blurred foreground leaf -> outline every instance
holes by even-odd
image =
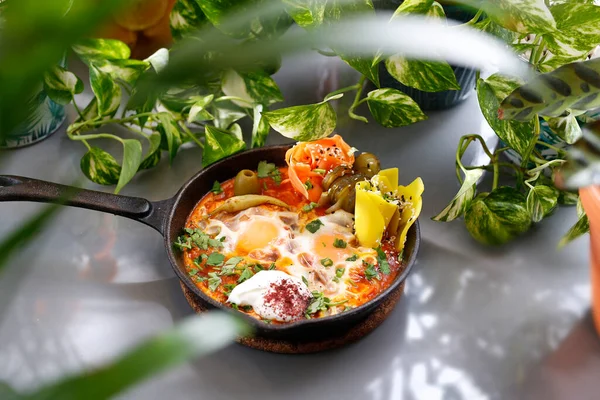
[[[45,387],[38,391],[25,397],[29,399],[92,400],[109,398],[134,385],[158,373],[183,363],[193,358],[217,351],[231,343],[237,336],[249,334],[249,329],[246,324],[228,314],[214,312],[188,318],[177,326],[145,341],[134,349],[107,365],[96,370],[83,373]]]

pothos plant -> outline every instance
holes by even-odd
[[[427,117],[409,96],[395,89],[379,87],[378,64],[384,62],[389,73],[403,84],[427,91],[455,90],[460,88],[448,63],[409,60],[397,55],[385,59],[374,50],[372,57],[359,56],[331,48],[318,50],[339,57],[362,75],[356,84],[335,91],[316,104],[300,105],[272,110],[273,105],[283,101],[282,93],[271,75],[279,69],[280,59],[271,59],[242,70],[214,70],[204,85],[192,84],[174,87],[164,93],[143,98],[136,93],[136,85],[142,76],[158,73],[168,61],[170,52],[177,51],[177,42],[172,50],[163,49],[145,60],[132,60],[127,45],[116,40],[86,39],[72,47],[73,52],[88,66],[90,83],[94,96],[87,105],[78,108],[73,95],[83,92],[83,81],[73,73],[57,66],[46,76],[45,85],[50,97],[61,104],[73,103],[79,118],[66,129],[70,139],[83,143],[87,150],[81,161],[81,170],[91,180],[102,185],[116,185],[115,192],[119,192],[137,172],[157,166],[164,152],[173,161],[183,143],[192,142],[203,149],[202,167],[244,149],[248,142],[252,148],[263,146],[271,128],[289,138],[299,141],[315,140],[332,134],[337,122],[336,113],[330,102],[350,92],[355,97],[347,112],[351,118],[367,122],[367,118],[354,112],[359,105],[366,103],[374,119],[385,127],[399,127],[423,120]],[[178,0],[171,15],[172,32],[176,40],[188,37],[200,27],[209,28],[241,43],[268,41],[279,38],[294,22],[308,31],[359,14],[374,14],[372,0],[340,1],[285,0],[281,2],[281,12],[273,18],[257,17],[249,23],[234,25],[223,23],[231,12],[248,12],[261,1]],[[411,13],[423,14],[432,18],[444,18],[444,11],[440,4],[432,0],[407,0],[397,9],[392,18]],[[113,139],[123,146],[122,161],[97,145],[97,139]],[[117,124],[127,129],[134,137],[104,131],[109,124]],[[244,134],[241,121],[244,117],[252,120],[251,128]],[[368,80],[377,88],[364,93]]]
[[[520,8],[521,17],[518,21],[504,20],[501,25],[510,32],[509,44],[536,71],[544,73],[526,85],[521,81],[512,77],[496,74],[477,80],[477,94],[481,112],[500,140],[500,147],[492,152],[479,135],[462,136],[457,150],[456,161],[457,176],[461,187],[448,206],[432,219],[439,221],[451,221],[463,216],[468,230],[475,239],[485,244],[503,244],[525,232],[534,224],[551,215],[559,205],[573,205],[578,203],[578,193],[559,189],[552,180],[557,170],[564,162],[568,147],[581,137],[580,123],[589,121],[584,112],[600,106],[597,90],[600,84],[598,61],[576,63],[590,57],[593,51],[600,43],[600,6],[595,6],[593,1],[570,2],[562,1],[546,2],[524,1],[530,6]],[[464,165],[461,160],[470,143],[478,143],[491,160],[485,165]],[[560,243],[564,244],[587,231],[586,217],[580,212],[580,219]],[[477,183],[486,170],[493,175],[491,191],[478,191]],[[509,162],[502,155],[506,152],[517,154],[520,163]],[[505,186],[500,186],[500,176],[503,172],[510,175]],[[551,131],[554,135],[539,136],[543,129]],[[486,24],[485,19],[476,24]]]

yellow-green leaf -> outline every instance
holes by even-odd
[[[501,245],[515,238],[528,230],[531,224],[531,216],[526,206],[526,199],[520,192],[511,187],[500,187],[489,193],[484,193],[477,196],[471,203],[467,209],[465,215],[465,223],[468,230],[472,237],[481,243],[489,245]]]
[[[60,66],[55,66],[45,73],[43,81],[45,91],[50,98],[57,103],[63,105],[69,104],[73,100],[73,96],[82,92],[84,89],[83,83],[76,75]]]
[[[265,145],[266,139],[270,131],[270,126],[266,119],[262,115],[263,105],[257,105],[253,111],[253,124],[251,146],[253,148],[261,147]]]
[[[556,29],[556,23],[552,14],[546,5],[545,0],[495,0],[493,1],[479,1],[475,2],[493,21],[506,28],[512,31],[525,34],[532,33],[541,33],[550,32]]]
[[[92,59],[128,59],[130,56],[130,49],[126,44],[118,40],[112,39],[95,39],[90,38],[86,39],[82,39],[72,46],[73,51],[80,56],[86,62]]]
[[[432,220],[446,222],[452,221],[464,215],[465,212],[470,205],[476,193],[476,184],[485,171],[482,169],[476,169],[472,170],[464,170],[465,175],[463,183],[458,192],[449,204],[437,215],[432,218]]]
[[[337,121],[336,113],[332,106],[327,102],[320,102],[322,103],[289,107],[263,113],[263,116],[272,128],[286,137],[299,141],[308,141],[317,140],[329,136],[335,128]]]
[[[120,106],[121,100],[121,89],[107,73],[103,72],[93,65],[90,65],[89,71],[92,90],[97,100],[98,110],[99,114],[103,116],[110,116],[114,114]]]
[[[171,164],[175,157],[183,141],[182,140],[179,128],[176,122],[170,114],[166,113],[160,113],[158,116],[158,124],[157,128],[161,136],[161,147],[169,152],[169,157]]]
[[[118,182],[121,171],[121,167],[112,155],[101,149],[96,147],[91,147],[81,160],[80,165],[82,171],[87,178],[96,183],[103,185],[112,185]]]
[[[160,144],[161,146],[161,138],[160,134],[155,133],[149,136],[150,146],[142,162],[139,167],[139,170],[148,169],[155,167],[159,163],[162,154]]]
[[[142,147],[140,141],[133,139],[123,140],[123,158],[120,176],[114,193],[119,193],[122,188],[134,177],[138,170],[142,161]]]
[[[205,128],[205,141],[202,162],[202,166],[205,167],[221,159],[239,152],[246,148],[245,142],[231,133],[208,124]]]
[[[436,92],[448,90],[459,90],[460,86],[457,81],[454,73],[449,64],[442,62],[434,62],[406,59],[399,55],[394,55],[385,61],[386,68],[390,75],[404,85],[428,92]]]
[[[545,119],[549,126],[552,131],[569,144],[573,144],[582,137],[582,131],[576,118],[572,113],[568,113],[568,115],[559,117],[546,117]]]
[[[412,98],[396,89],[385,88],[375,90],[368,93],[367,98],[367,103],[370,111],[373,116],[382,126],[389,127],[393,127],[404,126],[427,119],[426,115],[422,111]]]
[[[558,204],[559,191],[556,188],[544,185],[535,185],[530,191],[527,197],[526,203],[533,222],[539,222],[544,218],[552,213],[556,208]]]

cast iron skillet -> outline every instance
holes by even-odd
[[[255,333],[261,337],[291,340],[313,340],[342,334],[364,319],[406,279],[416,259],[420,241],[420,234],[418,220],[409,230],[404,251],[405,269],[387,289],[369,302],[352,310],[333,316],[318,319],[304,320],[284,325],[269,325],[237,312],[205,295],[191,280],[186,272],[181,253],[173,248],[172,244],[181,233],[189,215],[197,203],[212,187],[215,180],[221,182],[233,177],[242,169],[255,170],[259,161],[264,160],[280,165],[284,165],[284,155],[289,146],[275,146],[250,150],[224,159],[204,169],[191,178],[178,192],[174,197],[163,201],[151,202],[142,198],[124,196],[88,190],[80,190],[49,182],[15,176],[0,175],[0,201],[58,202],[66,194],[71,194],[66,205],[110,213],[136,220],[152,227],[164,236],[164,242],[168,257],[175,272],[183,283],[202,300],[203,306],[210,308],[217,308],[240,315],[255,327]]]

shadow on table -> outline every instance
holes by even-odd
[[[577,323],[555,351],[548,355],[531,373],[520,391],[523,399],[530,400],[544,399],[549,400],[577,399],[582,400],[597,400],[600,396],[600,338],[594,328],[591,312],[587,312],[584,317]]]

